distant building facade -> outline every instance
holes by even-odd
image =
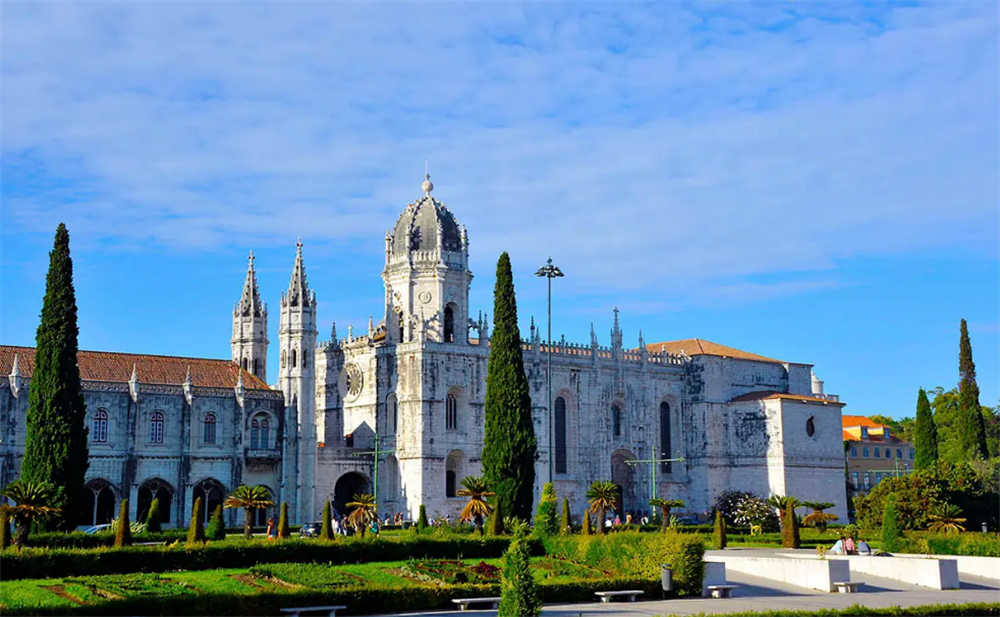
[[[888,426],[873,421],[867,417],[855,415],[842,415],[842,421],[849,488],[854,495],[864,495],[885,478],[907,474],[913,467],[915,452],[913,445],[894,436]]]
[[[266,386],[267,308],[261,300],[251,257],[239,302],[234,309],[230,361],[80,352],[93,463],[87,476],[94,493],[92,521],[123,497],[130,496],[140,518],[144,495],[161,486],[171,494],[171,523],[189,517],[192,501],[208,480],[223,495],[240,483],[265,485],[277,501],[287,502],[294,522],[316,519],[327,499],[342,513],[355,493],[376,491],[380,514],[401,512],[413,518],[422,504],[430,515],[457,515],[465,501],[456,492],[464,476],[481,474],[485,387],[489,349],[489,318],[470,309],[469,236],[451,212],[431,194],[433,186],[426,177],[420,198],[409,204],[385,236],[384,302],[364,332],[339,338],[334,325],[328,340],[317,342],[316,295],[308,286],[300,242],[288,286],[280,299],[278,377],[273,387]],[[557,492],[581,512],[590,482],[609,479],[621,488],[619,510],[646,510],[653,489],[652,464],[629,462],[653,457],[675,459],[655,464],[655,494],[685,500],[687,513],[706,513],[720,492],[737,488],[761,495],[790,494],[805,500],[836,502],[832,512],[847,519],[840,400],[825,393],[810,364],[781,361],[695,338],[646,345],[639,331],[637,347],[625,347],[618,309],[612,315],[609,344],[601,344],[592,324],[589,343],[555,341],[552,348],[552,404],[546,398],[546,347],[533,321],[522,344],[539,452],[536,464],[536,499],[551,470]],[[22,453],[31,348],[0,347],[0,369],[11,376],[0,384],[1,484],[16,478]],[[86,354],[119,358],[105,371]],[[205,444],[209,414],[214,414],[216,444]],[[196,376],[200,363],[212,367],[212,375]],[[157,435],[156,413],[162,414],[164,437]]]

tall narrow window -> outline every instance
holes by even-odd
[[[266,415],[260,414],[252,419],[251,424],[250,447],[253,449],[265,449],[269,447],[269,420]]]
[[[660,458],[671,458],[671,443],[670,408],[668,402],[661,402],[660,409]],[[671,462],[660,462],[661,471],[667,473],[671,472]]]
[[[203,427],[203,440],[205,444],[216,444],[216,415],[210,413],[205,416]]]
[[[454,342],[454,310],[450,305],[445,308],[444,317],[444,342]]]
[[[160,444],[164,442],[164,417],[162,413],[157,411],[152,414],[150,424],[150,430],[149,439],[151,443]]]
[[[243,358],[242,363],[242,368],[245,370],[247,370],[248,364],[248,360],[247,358]]]
[[[621,437],[621,408],[617,404],[613,405],[611,410],[612,420],[612,428],[614,437]]]
[[[457,402],[456,398],[453,394],[449,393],[446,399],[446,430],[457,430]]]
[[[98,409],[94,416],[92,438],[93,442],[103,443],[107,442],[108,436],[108,414],[106,410],[102,409]]]
[[[291,367],[294,368],[297,366],[297,357],[296,350],[292,348],[291,353]]]
[[[446,470],[446,497],[456,497],[456,475],[455,471],[451,470]]]
[[[555,472],[561,474],[565,474],[567,470],[566,437],[566,400],[562,397],[557,397],[554,403],[554,420],[555,424],[554,433],[554,440],[555,450],[554,454]]]

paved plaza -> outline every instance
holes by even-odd
[[[1000,582],[963,575],[960,589],[943,591],[925,589],[893,580],[866,576],[856,577],[865,582],[856,594],[826,593],[780,584],[769,579],[735,573],[727,573],[727,581],[737,586],[731,599],[684,599],[604,604],[598,603],[547,605],[542,612],[543,617],[581,617],[603,615],[644,616],[708,614],[720,614],[745,611],[844,609],[856,604],[874,608],[898,606],[904,607],[941,604],[1000,603]],[[471,610],[460,613],[456,611],[436,611],[403,613],[408,616],[466,615],[470,617],[490,617],[497,614],[495,610]]]

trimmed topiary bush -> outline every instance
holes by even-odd
[[[282,502],[281,505],[277,531],[277,539],[286,539],[290,536],[290,531],[288,519],[288,514],[287,503]]]
[[[524,538],[523,531],[518,530],[517,534],[504,556],[504,566],[501,584],[501,600],[498,610],[498,617],[534,617],[540,614],[542,602],[541,597],[530,568],[530,552]]]
[[[545,483],[543,489],[538,506],[534,522],[534,527],[533,534],[539,537],[545,537],[558,534],[557,509],[557,497],[552,483]]]
[[[781,530],[782,548],[800,548],[800,537],[798,525],[798,521],[795,515],[794,505],[790,503],[784,508]]]
[[[132,545],[131,526],[128,511],[128,499],[123,499],[120,505],[120,512],[117,521],[117,526],[114,544],[115,547],[122,547]]]
[[[427,528],[429,526],[425,507],[422,503],[419,507],[419,512],[418,519],[416,525],[416,529],[417,533],[423,533]]]
[[[721,511],[717,510],[716,513],[713,534],[713,543],[717,549],[725,549],[727,545],[727,539],[726,522]]]
[[[329,500],[325,500],[322,515],[322,523],[319,536],[321,539],[330,541],[334,539],[332,524],[332,516],[330,502]]]
[[[590,517],[590,513],[589,509],[585,509],[582,523],[581,534],[587,536],[592,535],[592,530]]]
[[[572,528],[569,504],[568,498],[564,497],[562,503],[562,512],[560,526],[560,533],[565,534],[572,534]]]
[[[207,539],[215,541],[224,540],[226,535],[225,525],[223,519],[222,505],[219,503],[213,513],[206,531],[206,535]]]
[[[187,547],[194,547],[205,544],[206,540],[202,515],[202,498],[200,497],[195,500],[193,507],[191,519],[186,540]]]
[[[899,523],[895,499],[890,499],[884,509],[884,514],[881,531],[881,536],[882,550],[889,552],[895,552],[900,549],[901,541],[901,531]]]
[[[160,513],[159,498],[154,498],[151,503],[146,520],[146,528],[149,533],[160,532],[162,525]]]

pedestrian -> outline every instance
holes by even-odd
[[[856,547],[855,543],[852,536],[848,535],[844,542],[844,550],[846,554],[851,555],[857,554]]]
[[[273,516],[268,519],[267,523],[266,532],[267,539],[272,540],[274,539],[275,524],[275,520]]]

